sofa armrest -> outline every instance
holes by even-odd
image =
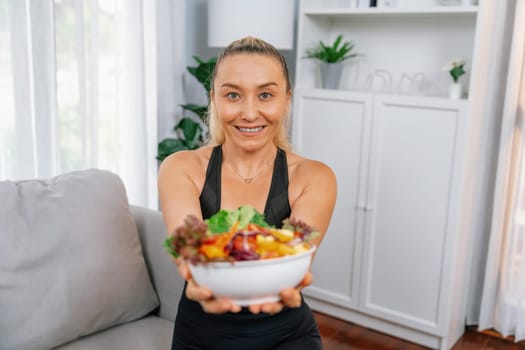
[[[140,240],[143,252],[150,277],[158,295],[160,303],[159,317],[173,321],[176,314],[178,303],[184,284],[184,280],[178,273],[176,266],[164,250],[163,246],[163,242],[166,237],[166,228],[160,211],[156,211],[137,206],[130,206],[130,210],[133,215],[137,225]]]

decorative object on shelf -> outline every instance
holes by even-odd
[[[443,6],[461,6],[462,4],[462,0],[439,0],[439,4]]]
[[[168,138],[164,139],[158,144],[157,159],[161,161],[171,154],[181,150],[195,149],[201,146],[204,141],[204,133],[201,124],[190,117],[184,117],[175,125],[174,130],[178,137],[176,138]],[[194,67],[187,67],[188,72],[194,76],[202,85],[206,91],[209,98],[211,76],[216,63],[217,58],[213,57],[205,61],[196,56],[193,56],[198,65]],[[206,117],[208,108],[207,105],[186,104],[180,106],[185,110],[195,113],[203,123]]]
[[[377,3],[377,7],[384,8],[388,8],[397,7],[398,5],[398,0],[378,0]]]
[[[334,89],[338,88],[343,66],[342,67],[342,62],[362,55],[355,52],[355,43],[352,41],[343,41],[343,35],[339,34],[331,46],[326,45],[323,41],[319,41],[319,43],[316,47],[307,49],[305,58],[315,59],[319,61],[320,64],[322,87],[328,89]]]
[[[402,73],[397,91],[397,92],[401,94],[414,95],[424,95],[425,91],[424,91],[427,84],[426,78],[424,72],[419,72],[411,75],[407,73]]]
[[[332,0],[331,3],[332,7],[337,8],[356,8],[359,0]]]
[[[459,81],[459,78],[466,73],[465,68],[466,61],[457,59],[459,60],[454,60],[449,62],[442,70],[448,71],[452,78],[453,82],[450,86],[449,93],[449,98],[461,98],[463,93],[462,89],[462,85]]]
[[[339,89],[340,79],[341,75],[343,66],[339,63],[331,63],[321,62],[320,67],[322,87],[324,89]]]

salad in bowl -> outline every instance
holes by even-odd
[[[285,219],[281,228],[275,228],[266,222],[263,215],[251,206],[245,205],[235,210],[221,210],[211,217],[203,221],[194,216],[188,216],[183,225],[177,228],[164,242],[164,246],[169,254],[176,258],[181,258],[188,262],[192,276],[197,283],[210,289],[216,297],[228,297],[241,306],[279,300],[279,292],[288,287],[294,287],[299,284],[310,268],[311,259],[316,247],[310,241],[320,234],[304,222],[293,219]]]

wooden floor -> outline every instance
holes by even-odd
[[[313,312],[319,327],[323,341],[324,350],[350,350],[373,349],[398,350],[428,350],[428,348],[405,341],[340,320],[328,316],[317,312]],[[468,328],[463,336],[456,344],[452,350],[525,350],[525,340],[519,343],[515,343],[509,340],[499,338],[494,334],[484,334],[477,332],[473,329]]]

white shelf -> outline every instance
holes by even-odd
[[[417,95],[384,92],[368,91],[332,89],[310,88],[299,88],[295,90],[303,96],[331,99],[333,98],[338,99],[347,99],[351,100],[357,97],[363,99],[367,96],[374,95],[388,96],[391,99],[399,98],[401,100],[408,100],[412,103],[418,102],[423,104],[428,103],[428,104],[445,103],[455,106],[467,103],[468,99],[465,97],[457,99],[452,99],[447,96]]]
[[[442,15],[451,16],[465,16],[476,15],[478,11],[478,6],[441,6],[439,7],[415,8],[331,8],[321,7],[309,8],[304,10],[304,15],[311,16],[345,17],[364,16],[378,17],[389,16],[438,16]]]

